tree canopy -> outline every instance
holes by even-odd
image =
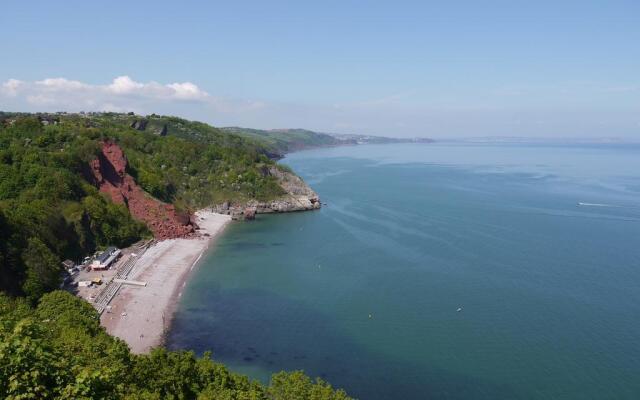
[[[172,352],[159,348],[146,355],[132,354],[124,342],[107,334],[99,324],[98,313],[87,303],[66,292],[55,291],[42,296],[34,309],[23,299],[12,299],[0,293],[0,397],[8,399],[217,399],[286,400],[292,399],[327,400],[345,400],[349,397],[341,390],[335,390],[327,383],[319,379],[312,380],[300,371],[276,373],[268,386],[229,371],[225,366],[212,360],[210,353],[199,358],[187,351]]]
[[[162,201],[174,204],[178,209],[188,210],[226,201],[269,200],[284,194],[276,180],[266,172],[275,162],[267,157],[268,152],[260,144],[197,122],[192,122],[172,117],[152,117],[141,131],[137,116],[108,113],[92,115],[9,114],[0,112],[0,236],[5,239],[0,247],[0,289],[13,294],[23,294],[35,301],[42,293],[58,287],[61,261],[67,258],[77,260],[99,248],[114,245],[123,247],[149,235],[147,228],[140,222],[133,220],[125,206],[115,204],[100,194],[87,178],[90,161],[97,157],[103,141],[114,141],[122,147],[128,160],[128,171],[146,192]],[[154,130],[153,126],[160,126],[169,134],[165,136]]]

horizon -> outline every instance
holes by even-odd
[[[0,66],[0,109],[16,112],[89,111],[110,111],[173,115],[218,126],[238,126],[256,129],[305,129],[320,132],[398,137],[428,137],[440,140],[497,137],[548,139],[612,139],[637,142],[640,129],[640,55],[634,49],[640,38],[640,4],[632,1],[555,3],[547,1],[523,5],[497,1],[480,5],[470,2],[449,5],[408,2],[370,5],[356,2],[333,2],[309,5],[292,2],[225,4],[188,3],[188,7],[154,2],[91,4],[75,1],[60,4],[8,1],[0,17],[0,30],[8,39],[5,50],[6,58]]]
[[[388,136],[363,132],[324,132],[301,127],[283,127],[266,129],[257,127],[237,126],[216,126],[201,120],[185,118],[181,116],[168,114],[164,115],[155,113],[143,114],[134,113],[133,115],[144,118],[157,117],[183,118],[189,121],[204,123],[219,129],[244,129],[269,132],[282,132],[299,130],[339,137],[340,136],[357,136],[402,139],[431,139],[439,143],[456,142],[464,143],[513,144],[533,144],[537,143],[544,144],[635,144],[640,143],[640,137],[592,136],[564,136],[546,137],[506,135],[488,136],[408,136]],[[15,114],[30,114],[37,115],[41,114],[64,115],[118,114],[126,115],[130,112],[124,111],[13,111],[0,109],[0,113]]]

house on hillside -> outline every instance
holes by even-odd
[[[71,260],[68,259],[64,261],[63,260],[62,264],[65,270],[69,272],[70,273],[72,272],[75,266],[75,263]]]
[[[95,258],[91,265],[91,270],[104,270],[108,269],[115,260],[119,257],[121,252],[118,248],[111,246]]]

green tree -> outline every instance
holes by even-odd
[[[49,291],[57,289],[60,283],[62,269],[58,259],[40,239],[34,237],[29,239],[27,247],[23,254],[23,261],[26,268],[26,278],[23,285],[23,289],[28,298],[33,302],[37,301],[43,294]]]
[[[50,345],[47,341],[41,328],[32,320],[26,319],[17,323],[12,331],[0,344],[0,397],[7,399],[42,399],[53,398],[53,391],[57,385],[58,375],[61,371],[56,368],[56,358],[53,353]]]
[[[301,371],[295,371],[293,372],[281,372],[273,375],[271,381],[270,387],[268,388],[269,398],[273,400],[287,400],[292,399],[315,400],[345,400],[349,398],[343,390],[334,390],[330,385],[319,378],[313,381]]]

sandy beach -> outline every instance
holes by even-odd
[[[162,344],[165,331],[169,327],[174,309],[189,275],[202,255],[231,220],[231,216],[205,211],[196,212],[201,233],[200,237],[188,239],[170,239],[161,241],[152,246],[138,259],[129,279],[146,282],[146,286],[142,287],[127,285],[123,285],[101,317],[101,323],[109,333],[126,341],[134,353],[144,353]]]

